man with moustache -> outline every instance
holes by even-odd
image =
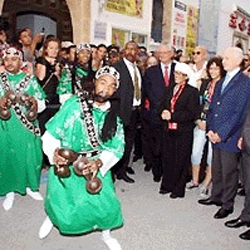
[[[125,136],[125,152],[122,159],[117,164],[115,173],[117,177],[117,179],[121,179],[129,183],[133,183],[135,181],[127,175],[127,173],[134,174],[134,170],[130,167],[128,167],[131,152],[133,147],[134,141],[136,134],[136,127],[138,123],[140,114],[141,98],[141,93],[142,79],[141,74],[136,64],[138,53],[138,47],[137,43],[133,41],[128,41],[125,46],[123,59],[119,61],[113,65],[117,70],[120,74],[120,86],[117,92],[117,96],[120,101],[119,110],[119,114],[124,124]]]

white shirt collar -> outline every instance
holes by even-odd
[[[103,111],[107,111],[111,106],[110,102],[108,101],[103,104],[104,105],[99,106],[95,103],[93,103],[93,107],[96,108],[97,108]]]

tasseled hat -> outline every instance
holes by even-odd
[[[120,75],[118,71],[112,66],[109,66],[107,65],[99,69],[96,73],[95,77],[97,80],[100,76],[105,75],[109,75],[113,77],[116,81],[117,85],[117,89],[119,87],[120,79]]]

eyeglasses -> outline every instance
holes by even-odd
[[[194,54],[199,55],[202,53],[199,51],[195,52],[192,52],[192,55],[196,55]]]

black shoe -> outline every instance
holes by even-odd
[[[250,240],[250,230],[247,230],[247,231],[239,235],[240,238],[246,240]]]
[[[133,158],[133,162],[136,162],[140,159],[142,159],[142,156],[138,155],[134,155]]]
[[[241,196],[245,196],[246,194],[245,193],[245,189],[243,188],[237,192],[237,195]]]
[[[175,194],[173,193],[172,193],[170,194],[170,198],[175,199],[179,197]]]
[[[172,191],[168,191],[164,189],[160,189],[159,193],[164,195],[170,193]]]
[[[135,174],[134,170],[130,167],[127,167],[126,170],[127,173],[131,174]]]
[[[155,176],[154,178],[153,176],[153,181],[156,182],[160,182],[161,178],[160,176]]]
[[[230,228],[238,228],[244,226],[250,227],[250,222],[243,221],[239,218],[225,222],[225,226],[229,227]]]
[[[144,171],[149,172],[152,168],[151,164],[146,164],[145,168],[144,166]]]
[[[233,213],[233,209],[231,209],[227,210],[222,208],[218,210],[214,216],[215,219],[219,219],[226,218],[229,214]]]
[[[209,198],[205,199],[202,199],[198,200],[198,203],[204,205],[211,205],[222,206],[222,203],[213,201]]]
[[[129,183],[133,183],[136,182],[125,173],[124,174],[118,175],[117,174],[117,179],[120,180],[124,180],[124,181]]]

